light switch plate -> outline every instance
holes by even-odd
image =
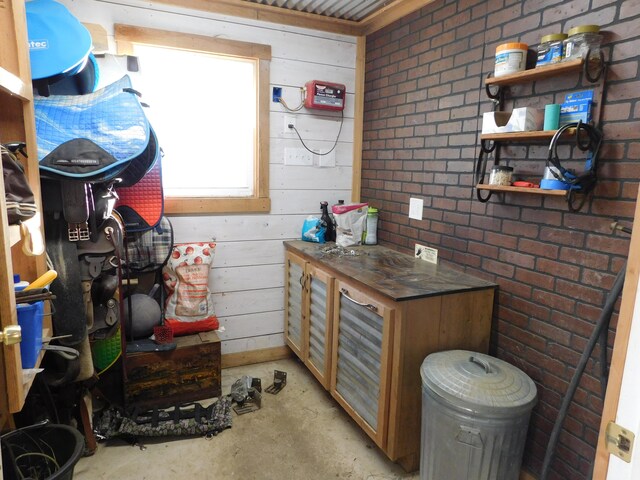
[[[319,167],[335,167],[336,165],[335,150],[325,155],[319,155],[315,154],[314,156],[315,164]]]
[[[423,203],[424,203],[423,199],[410,198],[409,211],[409,218],[419,220],[423,220]]]
[[[284,148],[284,164],[290,166],[313,166],[313,158],[312,153],[303,148]]]

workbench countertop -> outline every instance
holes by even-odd
[[[441,264],[433,264],[406,254],[378,245],[366,245],[347,247],[347,251],[353,250],[357,255],[339,255],[326,251],[335,247],[333,242],[322,244],[294,240],[284,242],[286,249],[301,256],[333,273],[338,277],[345,276],[357,281],[396,301],[404,301],[418,298],[469,291],[496,288],[496,284]]]

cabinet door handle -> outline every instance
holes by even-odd
[[[308,290],[309,288],[310,279],[310,275],[308,274],[302,274],[299,280],[299,282],[303,290]]]
[[[5,343],[5,345],[12,345],[21,342],[21,327],[17,325],[11,325],[6,327],[2,330],[0,330],[0,343]]]
[[[354,303],[360,306],[362,306],[374,312],[378,312],[378,307],[372,304],[359,302],[349,296],[349,293],[347,289],[343,288],[341,288],[341,292],[345,298]]]

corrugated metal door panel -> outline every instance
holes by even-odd
[[[314,365],[316,369],[325,374],[326,342],[327,320],[327,285],[320,280],[312,276],[310,290],[310,327],[309,350],[309,361]]]
[[[302,267],[293,261],[288,260],[287,299],[287,318],[286,333],[287,339],[291,341],[298,349],[298,355],[301,351],[302,341],[302,292],[301,279],[304,273]]]
[[[338,332],[338,348],[336,378],[336,391],[348,402],[355,412],[363,418],[375,431],[378,426],[378,415],[381,371],[380,361],[382,356],[383,317],[363,306],[356,304],[341,294],[340,301]]]

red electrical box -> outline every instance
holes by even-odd
[[[306,95],[305,96],[304,106],[309,109],[316,109],[336,111],[340,111],[344,110],[346,95],[345,85],[313,80],[305,84]]]

